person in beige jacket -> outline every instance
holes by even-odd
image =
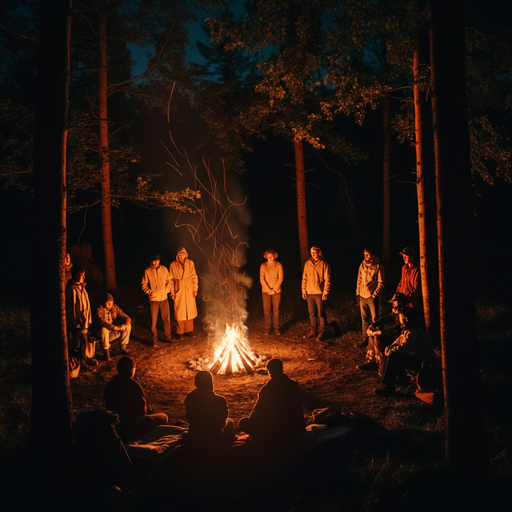
[[[304,338],[312,338],[317,336],[321,340],[327,323],[324,303],[327,299],[331,286],[331,266],[324,260],[321,249],[317,246],[313,246],[310,250],[311,256],[306,262],[304,267],[302,281],[302,298],[307,301],[310,320],[311,330]]]
[[[267,250],[263,256],[267,261],[261,264],[260,269],[260,281],[262,288],[262,295],[265,323],[265,335],[270,335],[272,326],[275,335],[282,335],[279,329],[280,323],[279,314],[279,310],[281,299],[281,286],[283,282],[283,265],[275,260],[279,254],[273,250]]]
[[[164,325],[165,342],[170,342],[171,338],[170,309],[168,299],[168,295],[171,291],[171,282],[168,270],[165,266],[160,265],[160,254],[155,254],[150,262],[150,266],[145,269],[142,279],[141,285],[143,292],[148,295],[151,319],[151,345],[154,347],[158,339],[157,322],[159,311]]]
[[[171,262],[169,269],[171,281],[171,297],[174,302],[174,311],[177,324],[177,336],[180,337],[183,335],[193,337],[193,320],[197,315],[196,298],[198,291],[198,277],[195,268],[194,262],[188,258],[188,252],[182,247],[178,251],[175,261]]]

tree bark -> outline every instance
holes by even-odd
[[[436,166],[437,209],[439,252],[443,371],[445,400],[446,440],[446,457],[450,467],[460,473],[472,475],[477,478],[489,468],[486,428],[486,417],[479,374],[474,285],[473,274],[476,268],[474,257],[474,233],[470,154],[465,66],[465,33],[464,26],[465,2],[461,0],[450,2],[443,0],[431,0],[431,55]]]
[[[390,185],[390,99],[388,94],[383,98],[383,250],[382,255],[385,268],[391,265],[391,210]]]
[[[104,1],[102,0],[99,6],[99,18],[98,27],[99,49],[100,60],[99,65],[99,91],[98,96],[99,114],[99,137],[101,168],[101,204],[102,228],[104,251],[106,285],[108,290],[112,292],[117,289],[114,249],[112,229],[111,206],[110,170],[109,149],[108,100],[108,73],[107,50],[107,16],[105,8]]]
[[[300,253],[302,268],[309,257],[309,244],[308,237],[307,214],[306,191],[305,172],[303,140],[294,139],[296,178],[297,210]]]
[[[420,263],[420,269],[425,326],[428,333],[430,330],[430,296],[428,278],[427,224],[427,206],[424,162],[423,123],[423,101],[421,92],[420,71],[420,53],[418,49],[414,52],[413,61],[413,72],[414,82],[413,86],[415,119],[415,140],[416,162],[416,184],[418,208],[419,247]]]
[[[69,382],[65,311],[64,261],[66,253],[66,167],[67,111],[69,80],[69,48],[71,0],[42,0],[41,6],[40,47],[39,51],[35,119],[34,151],[33,244],[30,310],[32,370],[32,394],[30,428],[30,443],[32,451],[44,464],[42,477],[49,478],[62,468],[71,440],[72,405]]]

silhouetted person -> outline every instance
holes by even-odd
[[[112,486],[118,486],[123,488],[130,483],[132,464],[123,444],[116,431],[117,415],[104,410],[95,410],[79,414],[73,424],[74,439],[71,470],[73,475],[73,482],[76,486],[76,491],[80,497],[80,505],[84,504],[82,500],[88,501],[92,509],[98,507],[98,503],[105,499]]]
[[[195,389],[186,395],[185,401],[186,417],[189,424],[188,432],[185,443],[189,447],[210,450],[222,449],[227,447],[234,441],[233,428],[233,421],[228,418],[228,409],[226,399],[222,396],[215,394],[213,387],[213,377],[209,371],[201,371],[196,374],[194,381]]]
[[[283,373],[283,362],[278,359],[272,359],[267,364],[267,370],[271,378],[259,391],[258,398],[249,418],[240,419],[239,427],[242,431],[257,439],[274,442],[283,442],[292,441],[304,429],[305,423],[299,393],[298,383]]]
[[[402,325],[402,333],[391,345],[385,348],[385,356],[379,368],[379,372],[382,376],[383,387],[375,390],[375,393],[384,396],[393,396],[396,391],[396,387],[397,381],[405,382],[405,369],[418,371],[423,361],[433,361],[435,358],[434,346],[430,337],[423,329],[419,328],[418,315],[416,311],[409,307],[403,307],[399,313],[399,318]]]
[[[145,394],[142,388],[133,378],[136,369],[136,365],[132,358],[124,356],[120,358],[117,364],[118,375],[108,382],[104,391],[104,399],[108,410],[116,413],[119,417],[119,423],[116,427],[117,432],[123,441],[127,441],[141,438],[152,430],[157,426],[167,424],[168,418],[164,413],[148,414],[148,412]]]

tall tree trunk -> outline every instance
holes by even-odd
[[[441,313],[443,331],[442,345],[446,430],[446,456],[450,467],[458,472],[478,477],[490,467],[486,437],[486,418],[479,375],[474,286],[472,275],[478,270],[474,257],[474,228],[465,66],[465,32],[464,28],[465,2],[461,0],[431,0],[431,56],[438,210]]]
[[[300,253],[302,267],[304,265],[309,257],[309,244],[308,237],[307,214],[306,192],[305,171],[303,140],[301,139],[294,139],[296,178],[297,210]]]
[[[391,265],[391,209],[390,186],[390,100],[389,95],[386,95],[383,100],[383,251],[382,256],[385,267]]]
[[[100,63],[99,64],[99,136],[101,167],[101,204],[102,226],[105,266],[106,286],[109,291],[115,291],[117,287],[112,229],[111,206],[109,143],[108,108],[107,104],[108,98],[108,74],[107,51],[107,16],[104,3],[104,0],[101,0],[99,7],[99,19],[98,28]]]
[[[40,476],[44,484],[62,486],[62,479],[56,478],[56,472],[64,471],[64,463],[71,440],[72,407],[69,380],[65,312],[64,260],[66,253],[66,166],[67,108],[69,81],[69,49],[71,0],[41,0],[40,45],[38,63],[34,148],[33,247],[30,308],[32,369],[32,392],[30,430],[31,448],[37,459],[44,464]],[[56,489],[52,487],[44,490],[50,494]]]
[[[430,332],[430,297],[428,279],[428,262],[427,239],[427,220],[426,191],[424,161],[423,126],[423,101],[421,92],[420,61],[420,53],[418,49],[414,52],[413,61],[413,69],[414,83],[413,87],[414,99],[415,123],[416,176],[416,184],[418,208],[419,244],[420,266],[421,281],[423,300],[424,315],[426,330]]]

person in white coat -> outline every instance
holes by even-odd
[[[194,262],[188,258],[188,253],[183,246],[178,251],[175,261],[171,262],[169,269],[171,281],[171,297],[174,302],[174,312],[177,325],[176,334],[178,338],[185,336],[192,337],[194,328],[193,320],[197,315],[196,297],[198,292],[198,277],[195,268]]]

